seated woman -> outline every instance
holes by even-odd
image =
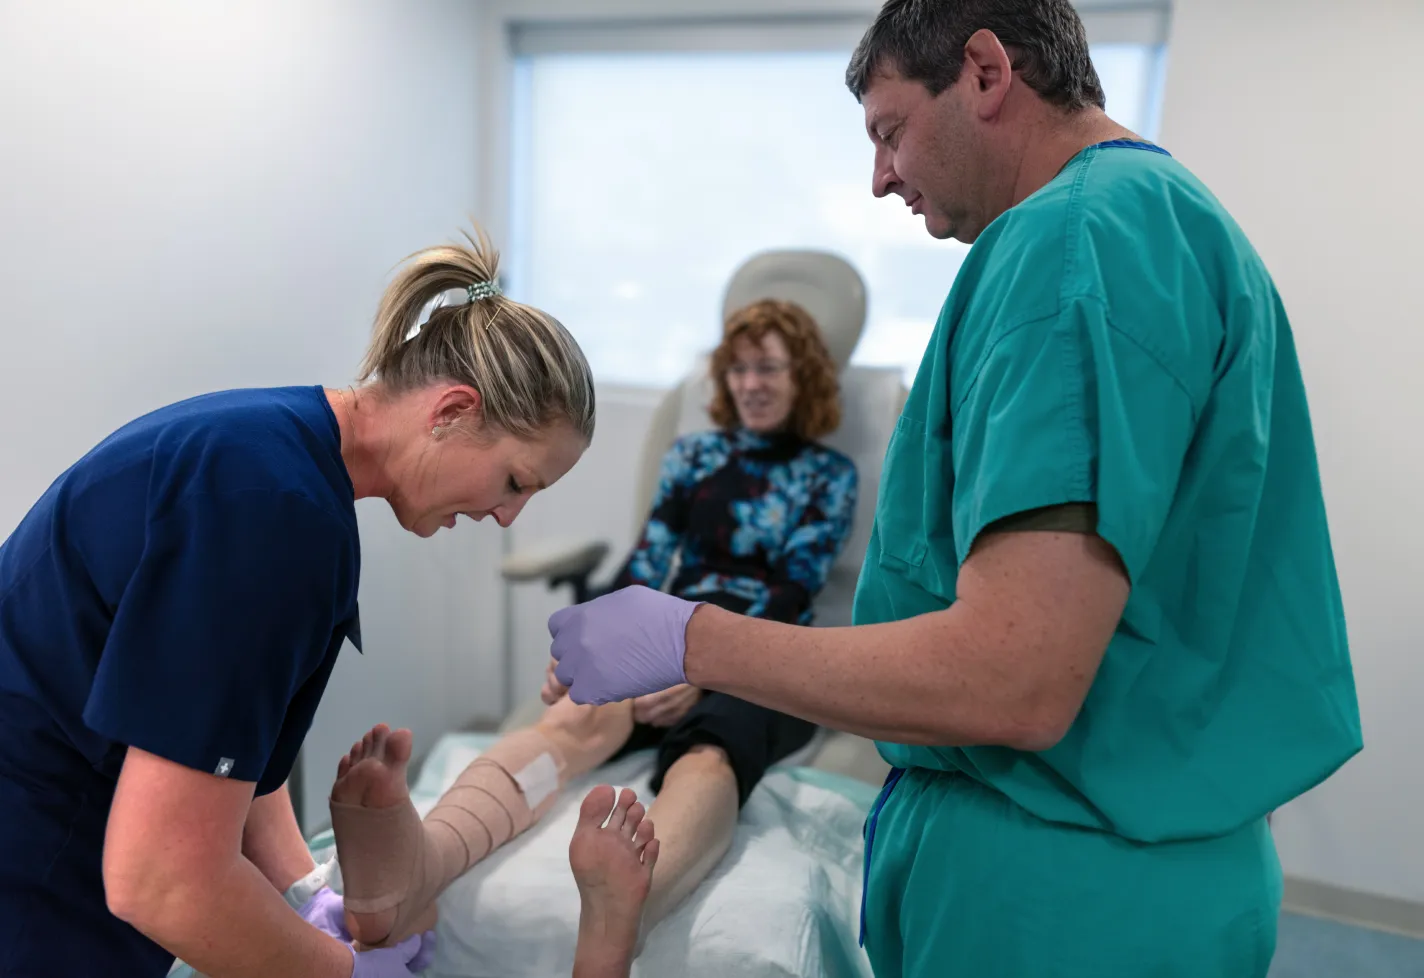
[[[358,746],[341,768],[331,796],[333,826],[345,888],[345,903],[351,934],[368,946],[396,941],[431,925],[435,898],[461,873],[534,823],[550,806],[560,786],[627,750],[658,748],[650,814],[661,848],[641,922],[645,933],[700,883],[728,850],[741,806],[769,767],[808,744],[814,725],[727,695],[682,687],[629,702],[596,707],[573,704],[549,672],[543,696],[548,708],[536,726],[509,734],[473,762],[421,823],[405,792],[404,758],[387,760]],[[849,458],[814,441],[839,426],[838,386],[834,368],[814,321],[795,304],[767,299],[732,314],[711,363],[717,389],[709,412],[720,430],[680,438],[665,457],[653,511],[615,586],[642,584],[753,616],[804,624],[810,621],[812,604],[849,535],[857,494],[857,473]]]

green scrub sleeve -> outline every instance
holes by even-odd
[[[1195,423],[1195,410],[1185,387],[1140,342],[1114,326],[1103,302],[1092,297],[1066,301],[1057,315],[1009,328],[987,345],[959,400],[952,405],[953,518],[959,562],[963,562],[979,535],[1005,518],[1069,504],[1091,504],[1096,510],[1096,531],[1118,551],[1132,581],[1137,581],[1149,561],[1174,498]]]

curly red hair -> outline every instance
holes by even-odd
[[[789,301],[767,299],[753,303],[732,313],[726,321],[721,342],[712,355],[710,370],[716,389],[709,411],[712,421],[724,430],[734,428],[740,423],[726,378],[727,371],[734,358],[733,346],[738,339],[745,338],[759,345],[767,333],[776,332],[787,345],[796,388],[796,398],[788,422],[789,429],[804,439],[815,440],[836,430],[841,420],[837,372],[815,320],[800,306]]]

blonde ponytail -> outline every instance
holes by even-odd
[[[547,313],[502,296],[497,287],[498,255],[485,232],[476,225],[475,236],[465,235],[468,244],[432,247],[410,256],[383,295],[375,321],[371,342],[360,368],[359,381],[374,381],[394,394],[440,382],[467,384],[481,394],[485,421],[517,437],[531,437],[558,420],[568,422],[587,442],[593,438],[595,399],[592,375],[581,349],[565,327]],[[467,295],[456,304],[437,306],[422,325],[420,315],[441,297],[455,289]]]

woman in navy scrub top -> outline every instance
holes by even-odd
[[[167,406],[121,427],[60,476],[0,548],[0,976],[163,978],[177,956],[211,977],[387,978],[408,974],[409,950],[356,951],[292,911],[282,894],[313,868],[284,786],[342,644],[360,644],[357,592],[360,558],[355,499],[384,497],[404,529],[427,538],[462,515],[510,525],[532,493],[556,481],[577,461],[593,435],[594,397],[590,370],[574,339],[553,317],[503,297],[494,284],[496,257],[483,235],[469,247],[434,248],[412,257],[384,295],[357,389],[314,387],[226,391]]]

